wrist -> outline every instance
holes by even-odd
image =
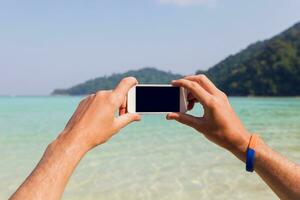
[[[76,135],[79,135],[71,131],[63,131],[49,146],[56,149],[57,148],[67,152],[71,152],[76,156],[82,156],[89,151],[89,149],[87,145],[82,141],[85,141],[81,139]]]
[[[238,142],[234,145],[232,149],[230,149],[230,153],[231,152],[239,159],[244,162],[246,162],[246,154],[248,147],[251,136],[251,133],[247,132],[242,133],[240,138]]]

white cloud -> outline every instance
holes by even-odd
[[[197,5],[213,6],[215,5],[217,0],[156,0],[161,4],[171,4],[180,6]]]

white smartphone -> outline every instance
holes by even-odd
[[[185,113],[187,110],[187,91],[183,88],[179,87],[175,87],[171,85],[164,85],[146,84],[144,85],[140,84],[130,89],[127,96],[127,110],[129,113],[150,114],[160,114],[172,112],[180,112]]]

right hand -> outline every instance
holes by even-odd
[[[231,106],[226,95],[221,91],[204,75],[196,75],[194,76],[189,76],[182,79],[172,81],[172,85],[186,88],[189,92],[189,102],[191,106],[196,102],[200,102],[204,109],[204,114],[202,117],[198,117],[182,113],[170,113],[166,116],[168,120],[174,120],[194,128],[198,131],[204,134],[205,137],[216,144],[234,153],[240,160],[245,160],[244,156],[247,149],[250,138],[250,135],[243,125]],[[189,107],[191,110],[192,106]]]

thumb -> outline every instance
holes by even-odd
[[[116,118],[116,125],[118,129],[122,129],[123,128],[129,124],[134,121],[140,121],[141,118],[139,114],[129,113],[125,114],[124,114]]]
[[[167,120],[175,120],[181,123],[194,128],[197,129],[199,128],[199,126],[202,122],[200,117],[196,117],[188,114],[182,113],[168,113],[167,117],[166,115]]]

